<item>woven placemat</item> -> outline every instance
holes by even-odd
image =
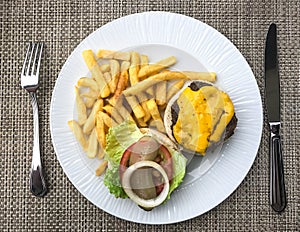
[[[0,109],[1,123],[0,190],[0,231],[171,231],[297,231],[300,227],[300,187],[299,124],[300,118],[299,101],[300,37],[300,4],[298,0],[281,1],[277,0],[248,1],[225,0],[199,0],[139,1],[135,0],[123,1],[107,1],[59,0],[55,1],[39,0],[0,1],[0,25],[1,37],[0,42],[1,104]],[[288,206],[282,214],[275,213],[269,206],[269,170],[267,125],[265,120],[261,145],[253,167],[237,190],[227,199],[217,207],[205,214],[190,220],[176,224],[158,226],[138,224],[122,220],[110,215],[93,205],[77,191],[67,178],[57,160],[51,141],[49,126],[49,111],[51,95],[57,76],[62,66],[72,51],[86,36],[99,27],[112,20],[128,14],[152,10],[170,11],[187,15],[200,20],[212,26],[229,38],[237,46],[252,68],[263,98],[263,60],[265,37],[268,26],[272,21],[278,24],[280,76],[281,74],[282,119],[283,145]],[[30,41],[44,41],[46,45],[44,59],[40,74],[41,78],[38,96],[40,104],[40,124],[42,133],[42,156],[50,192],[43,198],[33,197],[28,188],[28,179],[31,162],[32,142],[32,115],[29,97],[25,90],[21,89],[19,77],[27,44]]]

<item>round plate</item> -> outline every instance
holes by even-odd
[[[215,207],[228,197],[239,185],[245,177],[254,162],[260,142],[262,130],[262,107],[260,93],[253,74],[245,59],[233,44],[215,29],[199,21],[189,17],[177,14],[164,12],[145,12],[124,17],[111,22],[98,29],[81,42],[68,58],[61,71],[56,82],[52,96],[50,112],[50,125],[52,140],[57,157],[65,173],[76,188],[89,200],[104,211],[123,219],[140,223],[155,224],[162,224],[173,223],[189,219],[200,215]],[[80,53],[85,49],[92,49],[96,51],[100,48],[104,49],[119,50],[134,49],[149,56],[150,61],[156,61],[171,55],[175,55],[179,61],[174,68],[182,70],[205,71],[215,71],[217,75],[216,85],[228,93],[234,103],[238,124],[234,135],[223,146],[214,162],[209,164],[209,168],[200,175],[188,171],[187,176],[181,186],[172,195],[170,200],[149,212],[143,211],[128,199],[117,199],[109,193],[103,182],[102,177],[96,177],[94,173],[99,161],[95,159],[88,159],[80,147],[67,125],[67,121],[74,117],[74,106],[75,102],[74,87],[79,77],[89,74]],[[198,177],[193,179],[187,177]]]

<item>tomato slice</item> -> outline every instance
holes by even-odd
[[[163,156],[163,160],[159,163],[163,168],[165,170],[168,177],[169,181],[171,181],[173,177],[173,165],[171,153],[169,152],[168,148],[161,144],[161,145],[159,148],[159,153]],[[119,172],[120,180],[122,183],[122,179],[123,175],[127,168],[129,164],[130,157],[132,153],[132,149],[137,142],[128,147],[123,154],[123,155],[120,161]],[[163,184],[156,186],[157,196],[163,190]]]

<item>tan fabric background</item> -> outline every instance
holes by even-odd
[[[299,231],[300,191],[299,100],[300,38],[300,2],[296,0],[285,1],[275,0],[200,0],[182,1],[178,0],[160,1],[153,0],[141,1],[134,0],[124,1],[100,1],[64,0],[60,1],[34,0],[23,1],[19,0],[6,1],[0,0],[0,61],[1,131],[0,180],[0,231],[178,231]],[[281,214],[274,213],[269,206],[269,170],[267,125],[265,121],[261,145],[255,162],[247,176],[240,186],[228,199],[206,214],[178,224],[153,226],[132,223],[114,217],[97,208],[81,195],[68,180],[57,160],[52,146],[49,127],[49,109],[52,91],[59,71],[73,49],[88,35],[99,27],[112,20],[128,14],[152,10],[159,10],[180,13],[196,18],[214,27],[230,39],[246,58],[254,73],[263,98],[263,60],[265,37],[270,22],[276,22],[278,27],[282,104],[282,126],[286,184],[288,203],[286,210]],[[40,104],[40,122],[42,133],[42,155],[49,188],[49,194],[41,199],[32,196],[28,188],[28,179],[31,160],[32,138],[32,117],[29,97],[25,90],[21,89],[19,77],[28,41],[44,41],[46,46],[40,78],[40,87],[38,95]]]

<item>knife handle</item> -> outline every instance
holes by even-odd
[[[271,130],[270,141],[270,204],[273,209],[277,212],[282,212],[286,206],[286,196],[284,178],[283,164],[282,153],[282,147],[281,140],[279,132],[280,126],[280,124],[270,125]]]

